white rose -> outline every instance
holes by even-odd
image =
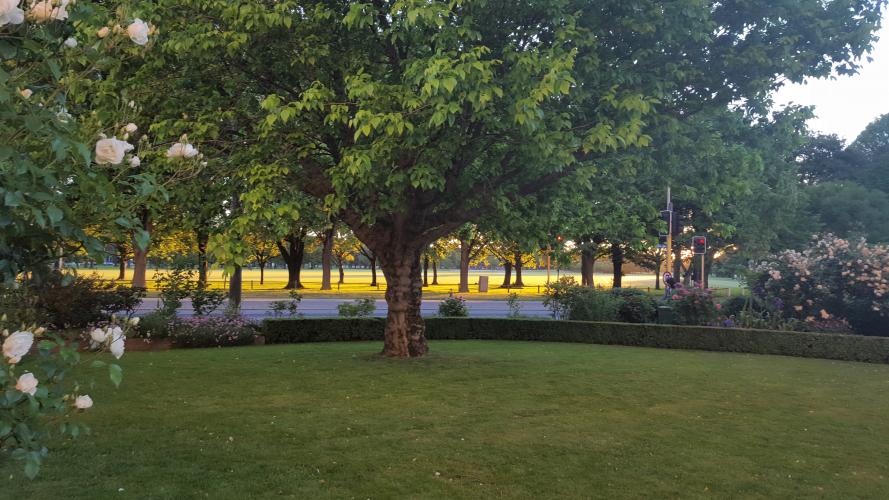
[[[91,340],[97,343],[103,343],[107,340],[107,335],[106,331],[102,329],[96,328],[90,332]]]
[[[68,18],[68,13],[66,10],[70,0],[63,0],[55,7],[53,0],[43,0],[33,4],[29,12],[29,16],[36,22],[46,22],[52,20],[64,20]]]
[[[193,145],[186,143],[174,143],[169,149],[165,155],[169,158],[191,158],[198,155],[198,151]]]
[[[134,168],[138,167],[141,165],[141,161],[139,157],[138,156],[134,156],[129,160],[129,165]]]
[[[127,28],[127,33],[130,39],[136,44],[141,46],[147,44],[150,28],[147,23],[138,18],[136,18]]]
[[[132,326],[137,326],[140,320],[140,317],[133,317],[129,319],[129,324]]]
[[[93,407],[93,401],[89,395],[82,395],[75,398],[74,406],[78,409],[84,410]]]
[[[7,359],[10,364],[15,364],[19,362],[22,357],[28,353],[32,346],[34,337],[33,333],[26,331],[17,331],[7,337],[3,343],[3,354]]]
[[[125,153],[134,149],[134,146],[125,141],[118,140],[115,136],[109,139],[102,139],[97,141],[95,149],[96,161],[97,164],[111,164],[116,165],[120,164],[123,160]]]
[[[107,37],[110,32],[110,29],[106,26],[107,27],[103,27],[97,31],[97,36],[101,39]]]
[[[25,99],[29,99],[33,94],[32,90],[25,88],[27,89],[21,89],[18,91],[21,96]]]
[[[75,48],[78,44],[77,40],[73,37],[69,37],[64,41],[64,45],[69,48]]]
[[[21,24],[24,20],[24,12],[20,7],[19,9],[20,0],[0,0],[0,27],[1,27],[7,24],[14,25]]]
[[[131,99],[128,103],[128,107],[133,108],[135,108],[135,102],[132,100]]]
[[[124,128],[124,130],[128,133],[133,133],[137,131],[138,127],[136,124],[132,123],[128,123]]]
[[[115,358],[119,359],[123,356],[125,348],[125,338],[121,335],[114,338],[111,343],[110,347],[110,351]]]
[[[37,391],[38,381],[34,375],[30,372],[26,372],[18,378],[15,388],[21,392],[28,394],[33,396]]]

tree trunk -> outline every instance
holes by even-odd
[[[146,288],[146,279],[148,264],[148,253],[150,249],[150,240],[145,249],[140,249],[138,244],[134,240],[134,271],[131,288]],[[153,222],[149,213],[146,209],[141,216],[141,220],[144,230],[151,234],[153,226]]]
[[[428,277],[428,273],[430,261],[428,254],[424,254],[423,259],[423,287],[429,287]]]
[[[515,280],[513,284],[513,288],[522,288],[524,287],[522,275],[523,265],[522,256],[522,252],[515,252],[514,257],[515,260],[513,265],[515,273]]]
[[[196,230],[198,266],[198,282],[201,284],[206,285],[208,277],[207,247],[209,239],[209,233],[201,229]]]
[[[341,259],[337,259],[337,263],[339,275],[339,279],[338,284],[342,285],[344,282],[344,275],[343,260]]]
[[[261,261],[263,262],[259,262],[260,274],[260,285],[264,285],[264,272],[266,265],[266,261]]]
[[[117,245],[118,250],[119,266],[119,271],[118,280],[125,280],[126,275],[127,263],[127,257],[128,253],[126,249],[125,245]]]
[[[304,288],[300,280],[301,268],[303,264],[305,252],[305,240],[304,242],[305,231],[301,231],[287,236],[283,242],[277,242],[277,246],[282,257],[287,267],[288,273],[288,280],[285,289],[299,289]]]
[[[372,276],[372,280],[370,286],[374,287],[378,286],[377,278],[377,274],[376,257],[372,258],[369,258]]]
[[[433,260],[432,265],[433,274],[433,278],[432,285],[438,285],[437,262],[438,261]]]
[[[458,289],[459,293],[469,293],[469,285],[468,281],[469,277],[469,269],[471,250],[471,243],[466,240],[461,240],[460,253],[460,277]]]
[[[503,262],[504,272],[504,279],[501,288],[510,288],[511,284],[512,274],[512,266],[513,268],[512,262],[507,260],[507,261]]]
[[[611,254],[612,252],[613,276],[613,288],[622,288],[622,267],[624,260],[624,251],[619,243],[612,243]]]
[[[655,269],[654,273],[655,281],[655,289],[660,291],[661,287],[661,281],[660,268],[659,266]]]
[[[235,269],[229,280],[229,292],[228,297],[230,310],[239,310],[242,299],[242,270],[241,266],[235,266]]]
[[[417,250],[379,252],[375,249],[380,258],[380,262],[387,284],[385,296],[388,308],[383,355],[390,357],[415,357],[424,356],[428,351],[425,335],[425,326],[420,314],[422,295],[420,256],[420,245]]]
[[[323,235],[322,262],[322,279],[321,290],[331,290],[331,262],[334,233],[335,228],[333,227],[325,231]]]
[[[581,265],[582,285],[591,288],[595,288],[594,279],[594,259],[593,250],[589,249],[583,249],[581,252]]]

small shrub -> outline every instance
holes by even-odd
[[[141,316],[139,322],[134,329],[134,335],[141,338],[145,338],[158,339],[170,337],[171,324],[176,316],[170,316],[163,310],[160,309]]]
[[[290,317],[300,317],[302,316],[298,311],[299,304],[302,299],[302,295],[295,290],[289,290],[289,300],[275,301],[270,304],[270,308],[274,317],[283,317],[285,314]]]
[[[248,345],[254,342],[256,330],[253,324],[242,318],[226,316],[219,317],[198,316],[189,318],[179,318],[170,323],[170,335],[176,345],[183,347],[218,347]]]
[[[173,317],[182,305],[182,301],[190,296],[194,290],[194,272],[182,266],[176,266],[170,272],[162,274],[158,273],[154,277],[156,285],[159,291],[160,307],[168,316]]]
[[[608,292],[590,288],[579,288],[573,295],[570,305],[570,311],[567,319],[579,321],[617,321],[619,317],[620,309],[623,302],[621,298]]]
[[[656,321],[657,311],[657,302],[645,292],[636,289],[614,288],[610,293],[621,300],[618,310],[618,320],[622,322],[633,323],[650,323]]]
[[[339,317],[367,317],[372,316],[376,308],[375,300],[371,298],[362,298],[349,303],[342,303],[337,306]]]
[[[460,296],[455,296],[451,295],[440,302],[438,312],[439,316],[444,317],[468,317],[469,313],[464,298]]]
[[[518,318],[522,316],[521,313],[522,305],[519,301],[518,293],[509,293],[507,296],[507,303],[508,311],[507,316],[510,318]]]
[[[700,326],[712,325],[716,323],[719,316],[721,305],[717,305],[710,290],[697,288],[693,289],[684,288],[676,291],[672,298],[672,305],[678,322],[685,325]]]
[[[202,316],[208,315],[217,309],[226,299],[226,295],[224,291],[218,290],[209,290],[207,283],[197,283],[191,294],[191,304],[195,315]]]

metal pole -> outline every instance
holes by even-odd
[[[666,268],[665,272],[672,272],[672,240],[673,218],[671,195],[671,189],[668,185],[667,190],[667,209],[670,214],[668,223],[669,227],[668,228],[666,248]]]
[[[547,284],[551,283],[550,282],[550,255],[551,249],[548,245],[547,249],[546,258],[547,278]]]

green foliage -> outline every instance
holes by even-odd
[[[158,273],[155,277],[155,282],[159,292],[159,297],[161,301],[160,308],[168,317],[174,317],[177,311],[181,308],[183,299],[191,298],[191,305],[195,315],[204,316],[218,309],[226,299],[226,295],[224,291],[210,289],[207,283],[196,280],[195,271],[182,265],[177,265],[167,273]]]
[[[527,319],[465,318],[428,318],[426,334],[430,340],[497,340],[569,342],[729,352],[739,352],[858,361],[873,363],[889,363],[889,338],[798,332],[782,332],[744,329],[643,324],[608,323]],[[268,343],[290,343],[344,341],[382,341],[385,322],[382,318],[361,318],[354,319],[265,319],[262,329]]]
[[[160,309],[148,313],[140,317],[140,319],[134,330],[134,334],[138,337],[152,339],[160,339],[169,337],[170,333],[171,323],[175,320],[175,316],[171,316],[167,311]]]
[[[452,295],[442,300],[439,304],[438,313],[439,317],[468,317],[469,313],[467,308],[465,299],[461,296],[454,296]]]
[[[189,318],[177,318],[170,325],[170,335],[175,345],[182,347],[221,347],[245,345],[249,345],[254,342],[256,330],[253,324],[240,317],[226,316],[217,317],[197,316]]]
[[[584,321],[618,321],[621,306],[624,302],[621,295],[586,287],[579,286],[572,276],[563,276],[556,282],[548,284],[545,291],[544,306],[551,310],[554,318]]]
[[[651,323],[655,321],[657,313],[657,302],[649,295],[641,290],[626,288],[616,288],[611,290],[612,295],[619,297],[620,301],[618,312],[618,320],[622,322],[633,323]]]
[[[349,303],[342,303],[337,305],[338,313],[340,317],[348,318],[367,317],[372,316],[376,308],[375,298],[362,298]]]

